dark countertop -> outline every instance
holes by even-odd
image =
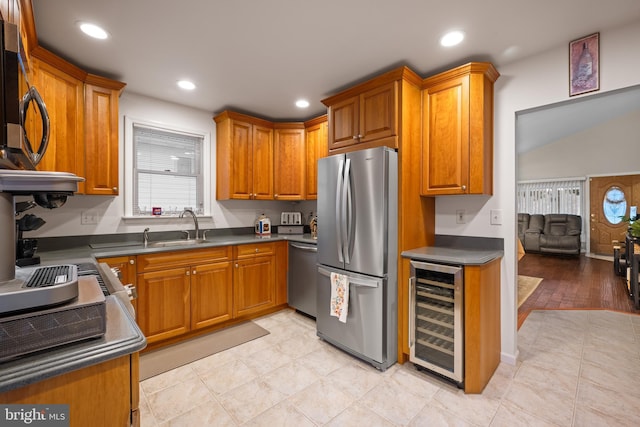
[[[406,258],[442,263],[466,265],[481,265],[502,257],[504,253],[503,250],[491,249],[472,249],[451,247],[435,246],[428,246],[404,251],[400,254]]]
[[[108,295],[106,299],[106,314],[107,324],[105,336],[56,347],[26,356],[0,363],[0,393],[18,388],[75,370],[94,365],[142,350],[146,345],[146,339],[122,301],[114,295]]]
[[[173,251],[177,251],[199,249],[210,247],[214,247],[280,241],[293,241],[312,244],[317,244],[317,240],[312,238],[310,234],[289,235],[285,234],[275,234],[268,237],[260,237],[253,234],[247,234],[245,235],[235,235],[207,237],[206,242],[192,245],[159,247],[150,247],[144,248],[143,243],[131,242],[113,242],[102,244],[93,244],[65,249],[50,251],[37,251],[43,263],[61,260],[90,257],[99,258],[140,255]],[[156,241],[150,239],[150,243]]]

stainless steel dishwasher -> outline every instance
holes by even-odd
[[[317,245],[297,242],[289,242],[288,297],[288,304],[292,307],[299,311],[315,318],[316,316],[316,296],[317,256]]]

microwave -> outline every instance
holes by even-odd
[[[44,154],[48,144],[50,120],[44,103],[36,88],[30,85],[26,73],[23,61],[22,46],[19,31],[16,25],[0,20],[1,29],[0,34],[0,47],[1,51],[0,60],[0,124],[2,128],[0,132],[0,169],[21,169],[34,170]],[[36,116],[42,120],[42,133],[40,141],[34,146],[29,140],[24,128],[25,119],[29,108],[32,102],[39,112]],[[21,80],[25,81],[27,89],[24,94],[20,94]]]

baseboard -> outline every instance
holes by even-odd
[[[501,352],[501,362],[503,362],[510,365],[515,366],[518,358],[519,350],[516,350],[516,354],[515,355],[503,352]]]

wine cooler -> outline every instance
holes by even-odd
[[[410,361],[419,366],[452,380],[462,386],[464,379],[464,367],[463,288],[463,267],[411,260],[410,294],[409,335]]]

